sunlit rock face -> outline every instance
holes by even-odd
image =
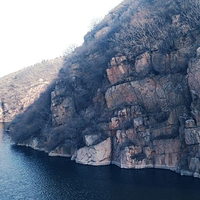
[[[200,118],[199,113],[198,78],[198,74],[192,71],[198,72],[199,62],[197,58],[190,64],[186,74],[179,71],[178,63],[179,59],[182,67],[187,65],[183,60],[183,56],[178,52],[172,56],[172,61],[165,62],[165,68],[172,66],[172,72],[165,73],[163,68],[158,75],[148,76],[149,71],[156,67],[156,61],[152,62],[149,61],[150,54],[146,52],[138,56],[133,63],[130,64],[127,57],[113,57],[110,62],[107,71],[107,77],[109,81],[109,85],[103,95],[99,91],[94,98],[94,104],[100,105],[110,113],[108,122],[105,128],[107,139],[99,133],[86,134],[83,138],[83,146],[67,153],[63,146],[58,147],[49,154],[52,156],[72,156],[72,160],[80,164],[95,165],[106,165],[111,163],[123,168],[133,168],[137,169],[148,168],[158,168],[169,169],[180,173],[184,175],[192,175],[199,178],[200,163],[199,161],[200,149],[200,131],[198,126]],[[62,85],[58,83],[56,89],[52,93],[52,111],[54,118],[53,124],[62,124],[66,118],[69,118],[75,114],[74,100],[70,96],[59,98],[67,92],[62,89]],[[138,71],[137,78],[133,77],[132,73]]]
[[[200,138],[199,121],[200,117],[199,108],[199,75],[198,70],[199,66],[199,57],[191,61],[186,75],[180,72],[180,66],[185,68],[187,62],[183,57],[180,49],[175,54],[170,56],[158,55],[153,55],[151,65],[147,64],[148,56],[147,52],[138,57],[142,60],[145,56],[146,61],[139,61],[140,65],[145,65],[140,69],[144,69],[148,66],[148,70],[154,68],[161,71],[158,75],[152,77],[148,77],[140,75],[140,78],[136,80],[124,76],[113,82],[113,77],[116,72],[111,70],[107,74],[111,84],[105,93],[105,98],[108,108],[115,111],[113,116],[110,121],[110,130],[113,136],[113,150],[112,163],[117,165],[122,168],[161,168],[173,170],[185,175],[192,175],[199,178],[199,149]],[[160,59],[165,63],[165,66],[161,66]],[[135,70],[138,63],[138,59],[135,60]],[[172,71],[165,73],[170,66]],[[166,58],[166,62],[162,60]],[[113,57],[112,61],[116,60]]]
[[[107,165],[111,163],[111,138],[109,138],[96,145],[94,145],[87,147],[80,148],[76,153],[76,157],[75,160],[77,163],[91,165]]]
[[[118,107],[123,104],[129,105],[136,104],[140,105],[140,104],[144,105],[145,109],[149,112],[155,112],[159,110],[165,111],[163,110],[167,107],[174,107],[180,105],[188,104],[189,96],[189,92],[187,89],[187,85],[185,85],[186,81],[185,77],[180,74],[174,75],[169,75],[165,77],[161,76],[154,77],[150,78],[146,78],[138,81],[134,81],[128,82],[121,84],[112,87],[107,90],[105,96],[108,108],[112,109],[116,109]]]

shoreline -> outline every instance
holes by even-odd
[[[178,174],[182,176],[188,176],[196,178],[200,178],[200,174],[198,173],[194,173],[187,170],[181,169],[177,167],[173,167],[162,165],[149,165],[145,166],[137,165],[134,167],[127,166],[115,161],[111,161],[104,164],[89,164],[85,163],[77,162],[73,159],[73,156],[69,156],[69,155],[55,153],[51,154],[51,152],[48,152],[43,149],[38,148],[27,144],[14,144],[12,145],[20,146],[33,149],[33,150],[42,152],[46,154],[50,157],[55,157],[70,158],[71,162],[73,161],[77,164],[86,165],[95,166],[93,167],[103,166],[114,165],[120,168],[121,169],[128,169],[126,170],[133,169],[137,170],[148,169],[158,169],[169,170]]]

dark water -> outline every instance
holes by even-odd
[[[80,165],[76,164],[65,158],[56,158],[48,157],[46,154],[29,149],[15,146],[10,146],[9,141],[6,136],[1,140],[2,133],[0,131],[0,200],[73,200],[99,200],[97,199],[108,200],[112,199],[133,200],[200,200],[200,179],[197,179],[189,177],[184,177],[172,172],[164,170],[155,170],[151,169],[145,170],[124,170],[114,166],[108,166],[96,167]]]

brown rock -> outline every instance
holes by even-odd
[[[88,147],[84,147],[80,149],[78,149],[75,160],[77,163],[91,165],[106,165],[110,164],[111,160],[111,139],[109,138],[104,141],[96,145]]]
[[[133,71],[133,70],[130,64],[128,64],[127,59],[125,56],[120,56],[122,57],[118,57],[112,58],[112,59],[110,63],[111,67],[107,69],[107,75],[109,80],[112,85],[125,81],[126,77],[130,76],[130,75]]]
[[[117,107],[121,104],[122,104],[126,103],[130,105],[134,103],[135,102],[137,102],[137,98],[135,94],[134,95],[134,90],[130,83],[125,83],[123,84],[119,84],[121,85],[114,86],[110,88],[106,91],[105,97],[108,108],[109,108],[113,109]]]
[[[112,87],[107,90],[105,94],[105,97],[108,108],[113,109],[121,106],[119,105],[132,105],[136,104],[143,105],[148,112],[154,112],[160,109],[164,111],[169,111],[173,107],[180,105],[187,105],[189,100],[188,96],[189,96],[188,89],[184,88],[184,84],[181,85],[181,81],[185,79],[180,75],[172,75],[168,77],[156,78],[146,78],[142,80],[129,82]],[[158,96],[158,93],[163,95]],[[160,89],[163,92],[159,92]]]

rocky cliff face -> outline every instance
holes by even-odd
[[[17,143],[45,151],[52,156],[58,155],[71,157],[78,163],[93,165],[104,165],[112,163],[122,168],[160,168],[169,169],[185,175],[200,177],[200,94],[199,90],[200,86],[200,46],[198,22],[200,17],[196,9],[200,9],[200,4],[197,2],[176,0],[178,1],[125,1],[108,15],[102,23],[93,31],[87,34],[82,48],[77,51],[72,60],[67,60],[60,74],[60,79],[51,92],[51,113],[45,127],[23,139],[23,135],[16,136],[17,125],[13,122],[10,129]],[[118,27],[114,25],[119,22]]]

